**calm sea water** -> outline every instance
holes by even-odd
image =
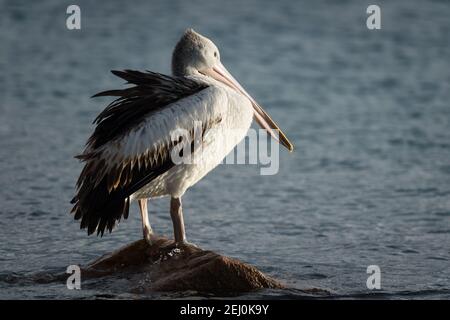
[[[108,101],[88,98],[100,90],[120,87],[123,83],[108,72],[112,69],[146,69],[168,73],[171,50],[185,28],[192,27],[213,39],[219,47],[225,65],[282,126],[296,145],[296,151],[290,155],[282,149],[279,174],[260,177],[258,165],[222,165],[191,189],[184,197],[185,215],[188,239],[203,247],[246,261],[295,288],[321,288],[331,291],[331,297],[427,298],[450,298],[450,4],[446,1],[377,1],[382,11],[382,30],[370,31],[365,27],[367,1],[187,1],[92,2],[78,0],[82,14],[82,30],[70,31],[65,28],[67,1],[0,1],[0,299],[33,298],[143,298],[123,292],[122,279],[94,282],[81,291],[68,291],[62,282],[45,283],[46,279],[63,272],[69,264],[84,264],[141,236],[138,208],[133,204],[130,216],[115,232],[102,238],[88,237],[69,214],[70,202],[81,165],[72,157],[80,151],[93,128],[90,123]],[[149,203],[151,221],[159,234],[172,234],[167,198]],[[369,291],[366,286],[366,267],[378,264],[382,274],[380,291]],[[295,290],[258,292],[241,298],[301,297]],[[153,298],[180,297],[196,293],[154,296]]]

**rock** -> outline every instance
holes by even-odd
[[[151,247],[143,240],[139,240],[94,261],[82,269],[82,277],[97,278],[120,273],[137,274],[143,279],[137,287],[133,288],[132,292],[173,291],[186,291],[191,290],[199,292],[215,294],[231,294],[247,292],[265,288],[285,288],[281,283],[265,275],[254,267],[235,259],[220,255],[211,251],[204,250],[192,245],[187,245],[179,249],[171,246],[172,240],[161,237]]]

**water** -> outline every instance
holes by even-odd
[[[80,152],[93,127],[89,124],[107,102],[88,98],[97,91],[121,86],[122,82],[108,73],[112,69],[146,69],[168,73],[171,50],[184,28],[191,27],[212,38],[219,46],[224,64],[283,127],[298,149],[292,154],[282,151],[279,174],[272,176],[260,176],[258,166],[240,165],[221,166],[190,190],[184,197],[185,217],[189,240],[201,246],[251,263],[295,288],[321,288],[331,291],[331,297],[423,298],[450,299],[450,58],[450,4],[445,1],[377,1],[382,9],[382,30],[369,32],[365,25],[367,1],[271,1],[266,3],[233,1],[141,1],[125,5],[117,0],[102,4],[89,1],[77,1],[82,11],[82,31],[70,31],[65,28],[67,2],[2,1],[0,11],[0,183],[0,298],[143,298],[120,291],[120,280],[93,283],[80,291],[68,291],[62,282],[46,283],[45,279],[61,272],[70,264],[84,264],[101,255],[139,238],[141,234],[138,207],[133,205],[129,219],[112,234],[101,238],[87,236],[69,214],[70,202],[81,166],[72,156]],[[172,235],[167,198],[149,203],[151,221],[160,234]],[[367,265],[379,265],[382,273],[382,289],[375,293],[366,288]],[[241,298],[300,297],[295,290],[254,292]],[[179,293],[175,297],[191,296],[196,293]],[[158,294],[151,297],[174,297]]]

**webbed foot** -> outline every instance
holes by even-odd
[[[158,237],[153,231],[152,229],[147,229],[149,228],[144,227],[143,231],[143,235],[144,239],[147,243],[150,246],[154,245],[159,238]]]

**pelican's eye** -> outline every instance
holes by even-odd
[[[214,57],[217,57],[217,51],[214,52]]]

